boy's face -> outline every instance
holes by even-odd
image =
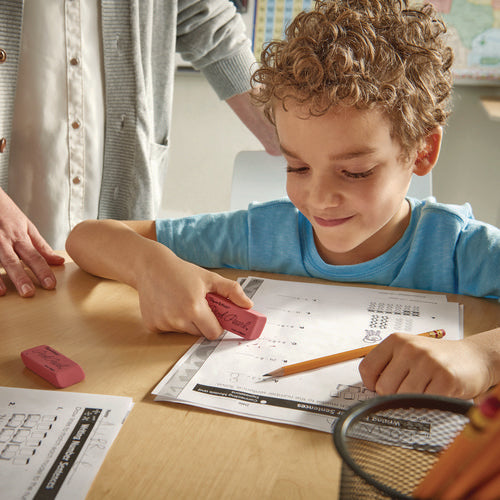
[[[275,121],[282,151],[288,163],[287,190],[290,199],[312,224],[317,250],[326,263],[340,265],[355,264],[373,259],[386,251],[397,242],[404,232],[409,222],[410,208],[405,198],[411,179],[416,154],[409,159],[402,152],[401,145],[390,136],[390,121],[378,110],[359,110],[347,108],[336,108],[319,117],[307,117],[298,105],[287,104],[287,112],[279,104],[274,111]]]

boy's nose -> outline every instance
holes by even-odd
[[[318,176],[312,184],[309,195],[311,203],[312,203],[319,208],[335,207],[340,205],[342,198],[338,183],[328,176]]]

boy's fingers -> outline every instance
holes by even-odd
[[[392,359],[392,355],[384,349],[382,345],[378,345],[373,351],[369,352],[361,362],[359,366],[359,371],[364,384],[369,390],[375,391],[375,387],[379,378],[379,377]]]
[[[411,370],[401,383],[395,392],[402,393],[422,393],[427,392],[426,389],[431,381],[431,378],[427,374],[423,373],[419,370]]]
[[[189,312],[176,318],[168,330],[186,333],[197,336],[203,336],[210,340],[215,340],[223,333],[223,329],[207,303],[206,304],[202,304]]]
[[[251,308],[253,304],[252,300],[246,296],[241,286],[235,281],[224,279],[215,283],[215,289],[211,291],[223,297],[228,299],[236,305],[245,308]]]
[[[206,338],[210,340],[214,340],[218,338],[222,334],[224,330],[220,324],[210,308],[207,302],[207,311],[203,314],[198,317],[193,324],[193,328]]]
[[[409,372],[406,363],[396,363],[394,359],[393,359],[380,374],[375,384],[375,391],[380,395],[396,394],[401,384],[406,378]]]

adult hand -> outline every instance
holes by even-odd
[[[441,340],[406,334],[396,333],[391,335],[365,357],[360,364],[359,370],[365,386],[381,395],[397,393],[418,393],[435,394],[466,399],[475,397],[488,389],[493,382],[487,350],[477,342],[481,335],[469,337],[463,340]]]
[[[31,270],[41,286],[46,289],[53,289],[56,285],[56,279],[49,265],[60,265],[64,262],[64,258],[56,254],[41,236],[33,224],[2,189],[0,189],[0,266],[4,268],[8,276],[22,297],[32,297],[35,292],[35,285],[26,270],[25,266]],[[7,289],[0,276],[0,296],[5,295]]]
[[[263,145],[267,153],[274,156],[280,156],[281,152],[275,128],[265,116],[261,106],[257,106],[252,102],[251,91],[233,96],[226,100],[227,103],[241,120]]]

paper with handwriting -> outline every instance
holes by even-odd
[[[227,332],[217,342],[201,339],[187,352],[153,390],[157,401],[168,401],[189,404],[248,417],[295,425],[330,432],[332,424],[345,408],[358,401],[373,397],[373,393],[363,386],[358,370],[359,359],[281,378],[265,379],[263,375],[286,364],[290,364],[377,343],[395,331],[416,334],[437,329],[445,329],[447,339],[458,339],[462,337],[462,317],[460,304],[448,302],[445,295],[384,289],[306,283],[249,277],[241,284],[254,302],[254,309],[268,317],[262,336],[254,341],[246,341]]]

